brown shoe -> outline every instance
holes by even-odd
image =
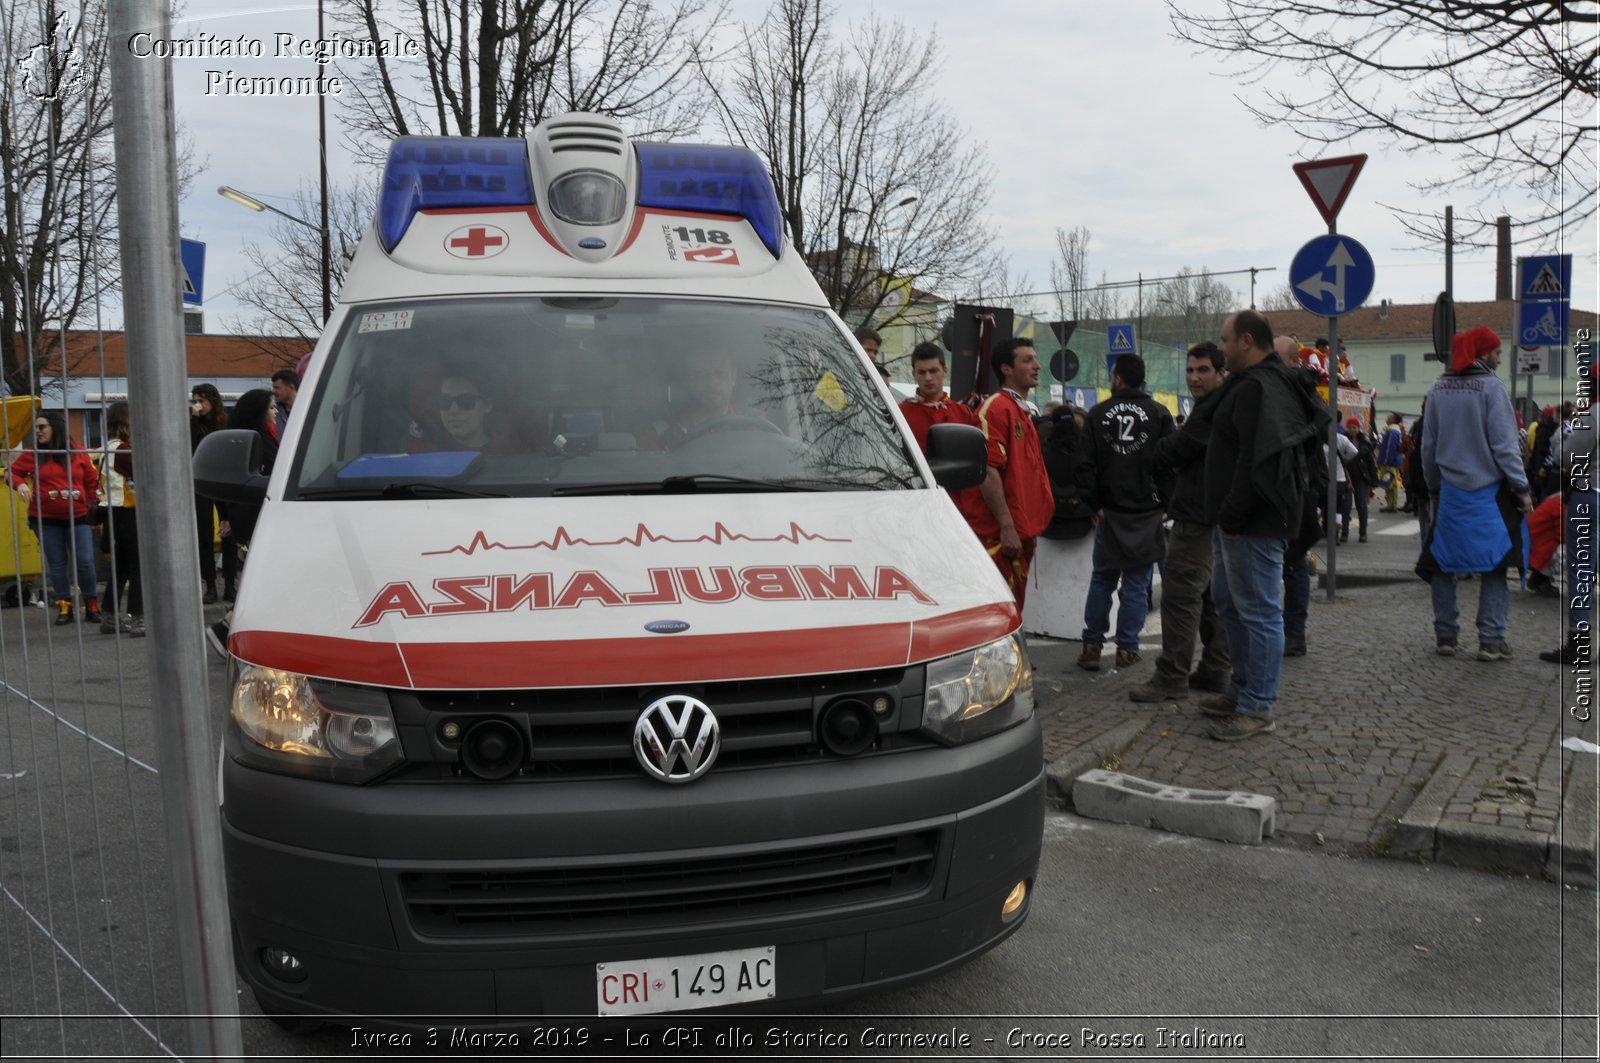
[[[1145,703],[1156,703],[1182,700],[1188,697],[1189,691],[1186,687],[1164,685],[1153,678],[1150,682],[1129,689],[1128,694],[1130,701]]]
[[[1261,734],[1273,733],[1277,727],[1273,718],[1254,715],[1236,714],[1227,719],[1211,725],[1206,733],[1214,740],[1224,742],[1236,742]]]
[[[1237,702],[1225,694],[1213,694],[1201,698],[1198,704],[1199,710],[1202,714],[1219,719],[1225,719],[1237,714]]]
[[[1102,648],[1101,644],[1091,644],[1085,643],[1076,662],[1078,667],[1091,671],[1099,671]]]
[[[1136,651],[1117,648],[1115,655],[1115,670],[1123,670],[1142,661],[1141,655]]]

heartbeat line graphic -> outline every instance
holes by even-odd
[[[736,542],[764,543],[787,542],[797,545],[803,541],[820,541],[834,543],[852,542],[847,538],[834,538],[808,532],[794,522],[790,522],[788,531],[769,536],[752,536],[730,531],[719,520],[710,533],[688,538],[676,538],[655,533],[642,523],[638,524],[633,534],[610,540],[593,540],[572,536],[562,525],[550,539],[526,544],[509,544],[489,540],[480,529],[467,544],[440,550],[423,551],[421,557],[458,553],[470,556],[480,551],[503,550],[546,550],[555,551],[568,546],[585,546],[594,547],[627,545],[637,548],[649,543],[693,544],[706,543],[719,545]]]

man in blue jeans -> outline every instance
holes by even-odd
[[[1219,396],[1205,468],[1205,496],[1208,518],[1216,525],[1212,592],[1217,612],[1227,630],[1233,669],[1227,693],[1201,698],[1199,709],[1216,720],[1207,733],[1217,741],[1237,741],[1274,731],[1284,646],[1282,585],[1285,544],[1300,530],[1303,495],[1330,416],[1305,379],[1276,355],[1270,323],[1260,313],[1249,309],[1231,316],[1223,326],[1220,344],[1229,374]]]
[[[1431,585],[1437,655],[1455,657],[1458,647],[1457,575],[1479,574],[1480,589],[1476,621],[1479,662],[1501,662],[1513,657],[1506,635],[1509,600],[1506,578],[1509,565],[1521,563],[1521,519],[1534,508],[1512,408],[1505,386],[1495,375],[1501,361],[1502,340],[1492,329],[1480,325],[1453,338],[1450,369],[1430,387],[1422,441],[1422,461],[1429,492],[1438,500],[1432,526],[1428,530],[1415,571]]]
[[[1119,583],[1115,665],[1120,670],[1140,661],[1140,634],[1148,614],[1153,568],[1167,553],[1163,525],[1171,475],[1157,476],[1156,446],[1175,430],[1170,412],[1145,391],[1145,364],[1137,354],[1118,355],[1111,368],[1112,396],[1089,410],[1080,440],[1081,456],[1076,476],[1081,498],[1098,514],[1092,557],[1093,570],[1084,611],[1083,646],[1077,664],[1087,670],[1098,670],[1102,648],[1111,620],[1111,598]]]

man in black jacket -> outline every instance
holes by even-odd
[[[1185,381],[1196,403],[1181,429],[1159,442],[1156,451],[1158,468],[1174,471],[1174,488],[1167,510],[1173,524],[1168,542],[1160,608],[1162,652],[1150,681],[1128,691],[1134,702],[1157,702],[1185,697],[1191,687],[1225,694],[1231,670],[1226,637],[1216,616],[1209,590],[1212,574],[1213,526],[1206,521],[1203,488],[1204,458],[1212,427],[1212,417],[1224,378],[1222,352],[1214,343],[1204,342],[1188,350]],[[1197,635],[1203,646],[1201,663],[1192,677],[1190,671]]]
[[[1223,326],[1221,346],[1229,373],[1213,413],[1213,429],[1206,455],[1204,481],[1206,516],[1217,524],[1212,592],[1216,608],[1227,630],[1233,669],[1228,693],[1201,698],[1200,710],[1218,720],[1208,731],[1218,741],[1236,741],[1275,730],[1274,711],[1279,690],[1284,644],[1281,584],[1286,541],[1299,531],[1302,496],[1330,414],[1303,379],[1275,354],[1271,326],[1259,312],[1248,310],[1233,315]]]
[[[1144,391],[1145,366],[1139,355],[1123,354],[1112,365],[1112,396],[1089,410],[1082,439],[1078,476],[1080,491],[1092,511],[1099,511],[1092,557],[1093,571],[1084,613],[1083,647],[1077,664],[1087,670],[1098,670],[1102,646],[1111,622],[1111,597],[1119,582],[1115,666],[1120,669],[1139,662],[1139,636],[1147,616],[1153,567],[1165,554],[1164,516],[1166,493],[1156,479],[1155,446],[1173,431],[1171,412]]]

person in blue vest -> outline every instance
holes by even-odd
[[[1423,476],[1438,506],[1415,570],[1432,588],[1436,650],[1440,656],[1455,656],[1458,646],[1457,576],[1476,573],[1481,579],[1477,623],[1480,661],[1497,662],[1513,657],[1506,636],[1509,595],[1506,579],[1507,567],[1521,563],[1521,522],[1533,504],[1509,394],[1495,373],[1501,361],[1501,340],[1493,330],[1481,325],[1454,337],[1450,369],[1429,388],[1422,442]]]

